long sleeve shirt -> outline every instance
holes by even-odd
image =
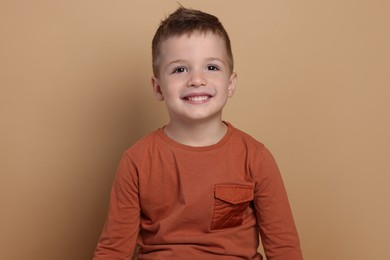
[[[262,143],[227,123],[228,129],[224,137],[216,144],[204,147],[187,146],[176,142],[168,137],[162,127],[141,139],[125,152],[118,167],[112,190],[109,210],[106,222],[95,252],[94,260],[108,260],[131,259],[137,243],[139,247],[135,258],[140,260],[173,259],[205,259],[209,260],[230,259],[263,259],[257,250],[261,240],[268,260],[303,260],[300,248],[299,240],[283,182],[277,166],[271,154]]]

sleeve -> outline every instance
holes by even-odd
[[[255,182],[255,187],[254,202],[259,229],[264,251],[268,260],[303,260],[299,239],[288,200],[287,194],[284,185],[280,172],[272,155],[263,145],[253,162],[252,177]]]
[[[136,243],[139,231],[140,217],[140,206],[138,192],[138,177],[137,170],[134,164],[127,154],[128,153],[124,153],[117,169],[111,192],[110,204],[105,224],[101,235],[96,247],[93,260],[118,260],[131,259]]]

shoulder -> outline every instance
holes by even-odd
[[[234,133],[236,145],[237,148],[241,147],[241,149],[235,149],[237,154],[245,154],[245,158],[248,170],[251,177],[255,179],[266,177],[273,176],[279,172],[275,159],[273,155],[270,151],[264,144],[245,132],[238,129],[234,129],[235,135]]]
[[[229,125],[232,129],[233,135],[233,140],[236,142],[242,143],[243,144],[249,148],[253,148],[262,149],[265,147],[263,143],[255,138],[251,135],[235,127],[229,123]]]
[[[127,156],[133,159],[138,159],[143,157],[149,151],[156,148],[156,147],[160,145],[157,143],[161,142],[161,138],[159,136],[159,132],[161,128],[158,129],[151,132],[139,139],[124,152]]]
[[[273,156],[269,149],[260,141],[255,138],[251,135],[241,130],[230,125],[232,127],[233,135],[232,142],[235,150],[239,153],[245,153],[249,159],[255,160],[260,163],[264,160],[273,160]]]

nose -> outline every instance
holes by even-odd
[[[199,87],[204,86],[207,84],[207,80],[206,80],[205,76],[202,71],[192,71],[189,76],[190,76],[188,82],[188,87]]]

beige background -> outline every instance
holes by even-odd
[[[154,100],[150,85],[151,68],[150,42],[159,21],[176,8],[176,1],[105,1],[101,0],[87,1],[0,1],[0,185],[0,259],[9,260],[90,260],[105,218],[111,182],[122,151],[140,137],[160,126],[167,120],[163,105]],[[182,1],[185,6],[202,9],[220,17],[231,36],[239,80],[239,89],[225,110],[225,119],[264,142],[275,155],[283,174],[300,235],[305,259],[318,260],[381,260],[390,259],[388,248],[390,240],[390,191],[389,187],[390,123],[390,21],[388,1],[267,1]]]

